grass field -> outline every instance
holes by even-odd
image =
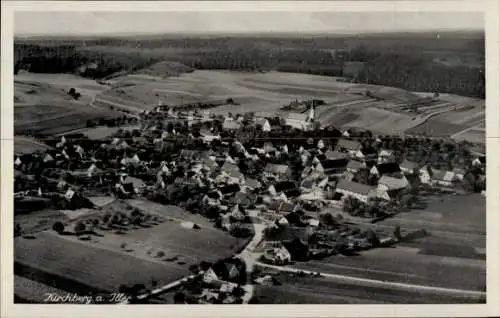
[[[43,151],[47,149],[48,149],[52,148],[42,143],[41,142],[31,138],[22,136],[15,136],[14,141],[14,152],[16,153],[25,154],[29,154],[33,153],[37,151]]]
[[[279,286],[256,286],[255,295],[261,304],[392,304],[431,304],[464,302],[464,299],[449,296],[435,295],[427,293],[392,290],[388,288],[382,288],[359,286],[353,284],[339,283],[324,277],[318,277],[296,278],[281,274],[283,284]]]
[[[101,111],[88,106],[95,95],[105,90],[106,87],[98,84],[94,81],[67,74],[36,74],[22,72],[14,77],[14,127],[17,134],[29,132],[48,135],[84,127],[87,120],[115,115],[110,111]],[[75,88],[82,96],[76,101],[67,94],[70,88]]]
[[[85,128],[72,132],[77,133],[75,132],[81,133],[88,137],[90,139],[96,140],[100,140],[105,139],[112,136],[118,132],[120,130],[128,131],[132,131],[135,129],[139,129],[140,127],[141,126],[130,125],[129,126],[111,127],[102,126],[89,128]]]
[[[467,130],[464,132],[454,136],[454,139],[459,141],[464,140],[475,143],[485,143],[486,139],[486,132],[484,128],[480,129],[479,128],[477,129],[473,129]]]
[[[46,284],[50,282],[50,286],[63,285],[67,288],[80,284],[99,291],[116,291],[121,284],[129,284],[142,283],[146,285],[153,278],[157,279],[159,283],[167,283],[188,274],[188,268],[172,263],[166,263],[153,262],[141,259],[122,253],[78,243],[59,237],[55,233],[43,232],[37,234],[35,239],[16,238],[14,242],[14,257],[17,264],[18,274],[27,278],[31,278]]]

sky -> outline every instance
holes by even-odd
[[[265,32],[296,33],[369,33],[408,31],[459,30],[484,30],[483,14],[478,12],[369,12],[245,12],[238,11],[232,12],[197,12],[193,11],[175,12],[75,12],[63,12],[59,11],[49,12],[18,12],[14,16],[14,32],[16,36],[39,35],[91,35],[122,34],[201,33],[261,33]]]

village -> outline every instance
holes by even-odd
[[[314,101],[295,102],[293,110],[276,114],[251,113],[220,115],[211,114],[210,109],[185,111],[180,107],[158,106],[137,116],[120,118],[117,132],[108,137],[92,139],[81,133],[71,133],[43,140],[51,149],[30,154],[16,154],[14,160],[15,170],[14,197],[16,215],[47,208],[78,210],[95,206],[89,197],[106,196],[121,200],[139,198],[166,205],[175,205],[210,220],[215,228],[222,230],[237,238],[253,239],[256,224],[263,228],[262,239],[250,253],[259,263],[280,266],[340,254],[347,255],[363,250],[396,244],[404,238],[401,227],[380,231],[376,228],[377,221],[416,208],[425,208],[427,197],[472,192],[485,193],[485,155],[471,151],[466,143],[436,138],[377,135],[360,129],[339,130],[334,127],[320,127],[315,110],[322,104]],[[241,286],[247,284],[263,284],[272,279],[269,275],[261,277],[242,275],[250,272],[242,262],[233,258],[192,270],[200,275],[186,283],[186,292],[176,296],[177,302],[221,303],[237,303],[245,293]],[[26,234],[20,225],[16,225],[16,235]],[[130,223],[141,223],[131,216],[125,219]],[[85,235],[85,227],[79,223],[79,232]],[[110,217],[112,223],[119,223],[118,218]]]

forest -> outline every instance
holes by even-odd
[[[15,43],[16,48],[31,52],[36,50],[36,54],[19,53],[15,68],[16,72],[23,68],[33,72],[54,73],[69,72],[96,79],[104,78],[118,72],[132,72],[164,60],[179,62],[195,69],[231,70],[256,72],[277,71],[303,73],[330,76],[343,76],[343,66],[346,61],[365,61],[365,68],[352,80],[361,83],[384,85],[415,91],[450,93],[466,96],[485,98],[484,47],[484,37],[478,36],[471,38],[450,37],[438,42],[430,36],[411,38],[399,36],[374,36],[349,38],[333,37],[290,38],[286,37],[265,38],[255,37],[189,38],[115,39],[109,38],[88,40],[83,47],[77,40],[73,43],[61,42],[66,47],[74,45],[74,53],[61,55],[54,54],[54,44],[46,49],[39,43]],[[471,56],[475,63],[463,62],[452,64],[439,63],[439,59],[470,60]]]

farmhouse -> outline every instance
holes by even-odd
[[[349,156],[345,153],[337,151],[327,150],[324,154],[325,159],[328,160],[332,160],[347,159],[348,157]]]
[[[316,163],[315,170],[319,173],[323,173],[326,175],[332,175],[341,174],[345,172],[348,166],[348,160],[346,159],[341,159],[327,160],[329,159],[318,162],[317,165]]]
[[[288,264],[291,260],[291,255],[289,251],[283,246],[279,247],[281,248],[277,248],[269,249],[265,251],[263,256],[264,260],[265,260],[273,264],[280,265],[284,265]]]
[[[241,122],[238,121],[233,119],[228,118],[224,121],[223,126],[223,130],[227,130],[231,131],[238,130],[240,129],[242,125]]]
[[[394,161],[394,155],[392,150],[384,149],[380,149],[378,156],[377,163],[380,164]]]
[[[350,196],[355,198],[363,202],[367,202],[369,197],[373,194],[373,188],[367,185],[342,179],[338,183],[336,187],[336,192],[341,193],[345,198]]]
[[[357,151],[355,155],[356,158],[363,161],[373,161],[377,159],[378,154],[376,150],[377,149],[375,149],[371,147],[363,147],[363,148]]]

